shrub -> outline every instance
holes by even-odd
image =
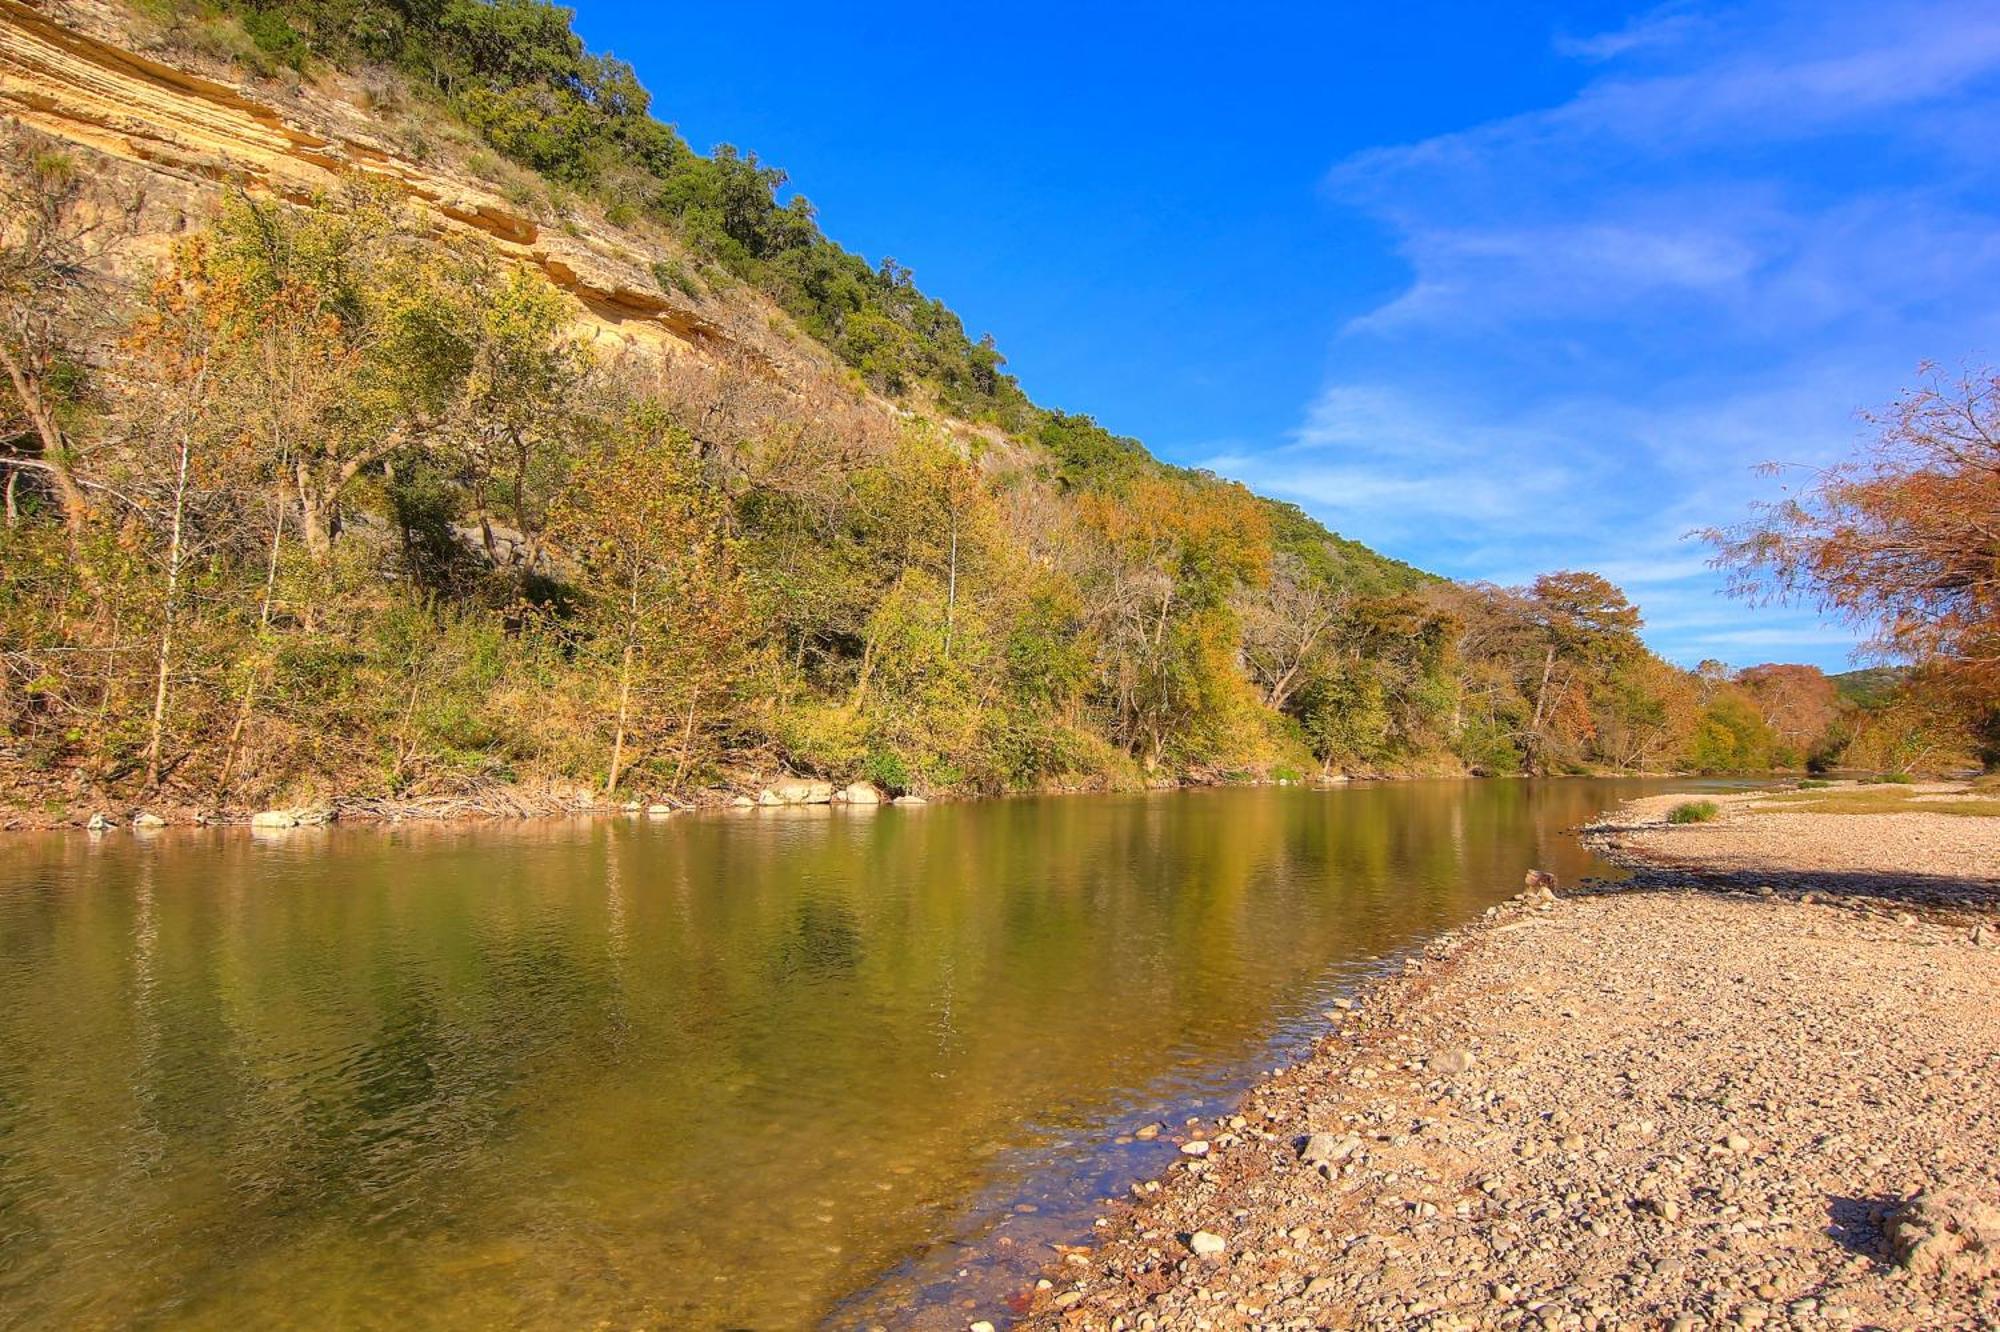
[[[1906,772],[1891,772],[1860,778],[1860,783],[1865,785],[1886,784],[1908,785],[1914,782],[1913,776]]]
[[[1679,825],[1712,822],[1720,816],[1720,808],[1714,801],[1701,800],[1681,803],[1672,808],[1667,815],[1667,823]]]
[[[1819,778],[1806,778],[1795,783],[1798,789],[1818,789],[1830,787],[1835,784],[1830,780]]]

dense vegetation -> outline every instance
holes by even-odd
[[[1683,671],[1647,652],[1624,594],[1591,573],[1554,573],[1524,588],[1454,587],[1332,535],[1304,514],[1208,475],[1167,467],[1090,419],[1029,405],[993,353],[890,264],[875,270],[833,245],[754,157],[695,154],[653,119],[628,68],[584,53],[562,12],[535,0],[306,0],[179,16],[240,27],[270,59],[393,63],[517,161],[665,226],[705,260],[761,286],[903,409],[887,412],[856,386],[774,382],[716,361],[595,354],[573,330],[567,298],[473,239],[440,240],[362,182],[303,206],[230,198],[133,292],[107,282],[89,175],[51,143],[21,132],[8,144],[0,270],[0,351],[11,391],[1,412],[0,762],[12,787],[64,804],[130,796],[240,805],[332,795],[459,796],[516,784],[627,795],[687,793],[782,767],[904,791],[993,790],[1247,773],[1744,769],[1851,761],[1892,768],[1947,760],[1960,749],[1952,716],[1891,693],[1860,707],[1808,667]]]
[[[313,61],[392,67],[450,110],[495,150],[558,186],[598,197],[612,222],[663,224],[703,261],[769,292],[800,324],[883,391],[897,395],[923,384],[956,417],[994,421],[1012,430],[1075,429],[1079,420],[1035,412],[989,338],[971,340],[956,314],[915,287],[911,272],[888,258],[874,266],[825,237],[804,195],[784,196],[786,173],[726,144],[699,155],[671,127],[649,115],[650,98],[627,63],[588,52],[571,29],[571,12],[540,0],[157,0],[153,7],[174,24],[193,29],[221,15],[234,17],[251,43],[247,58],[306,70]],[[659,273],[665,285],[696,284],[700,277],[668,262]],[[1089,449],[1111,455],[1120,444],[1096,432]]]

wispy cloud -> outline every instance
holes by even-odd
[[[1521,578],[1545,567],[1598,567],[1629,587],[1648,610],[1654,644],[1676,658],[1800,655],[1837,665],[1855,637],[1805,611],[1758,610],[1726,599],[1688,529],[1737,520],[1776,484],[1752,472],[1764,460],[1817,464],[1848,452],[1860,438],[1855,409],[1889,400],[1921,361],[2000,353],[2000,32],[2000,6],[1831,4],[1707,8],[1671,4],[1612,32],[1555,42],[1595,70],[1569,101],[1410,144],[1377,146],[1332,167],[1329,198],[1385,225],[1410,274],[1404,289],[1345,322],[1330,381],[1287,439],[1218,448],[1210,466],[1296,498],[1347,532],[1461,577]]]

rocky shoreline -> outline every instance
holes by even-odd
[[[1804,813],[1753,794],[1722,798],[1715,823],[1669,826],[1672,797],[1633,801],[1588,833],[1633,878],[1556,895],[1536,887],[1327,1015],[1331,1030],[1308,1058],[1265,1081],[1226,1122],[1178,1125],[1182,1159],[1100,1223],[1101,1244],[1049,1271],[1026,1320],[1033,1327],[1123,1332],[1186,1328],[1675,1329],[1971,1328],[2000,1326],[2000,821],[1924,812]]]

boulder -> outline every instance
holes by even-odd
[[[258,812],[251,817],[250,823],[253,828],[291,828],[299,825],[300,819],[293,811],[286,809],[273,809]]]
[[[912,794],[906,794],[894,798],[893,804],[903,806],[921,806],[928,803],[923,797]]]
[[[746,795],[737,793],[730,801],[731,806],[737,808],[752,808],[759,802]]]
[[[786,802],[771,789],[767,788],[760,792],[756,803],[762,807],[770,807],[782,805]]]
[[[646,813],[649,818],[657,819],[669,817],[677,812],[676,807],[668,804],[657,803],[647,806]]]
[[[883,802],[883,793],[870,782],[854,782],[844,788],[844,798],[847,803],[859,805],[875,805]]]
[[[828,782],[799,778],[791,778],[775,783],[771,789],[781,804],[825,804],[831,802],[834,787]]]
[[[99,832],[110,829],[113,825],[110,819],[101,812],[94,812],[90,817],[86,825],[89,830]]]
[[[157,829],[166,826],[166,820],[162,817],[151,812],[140,812],[133,820],[133,827],[140,829]]]
[[[1892,1214],[1885,1229],[1898,1264],[1914,1273],[1982,1280],[2000,1269],[2000,1212],[1989,1199],[1962,1189],[1936,1189],[1914,1196]]]

